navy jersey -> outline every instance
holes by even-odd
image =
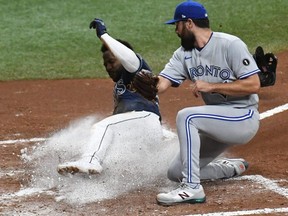
[[[131,73],[127,71],[124,72],[119,80],[115,83],[114,90],[114,109],[113,114],[117,114],[122,113],[133,111],[145,111],[152,112],[158,115],[160,120],[162,118],[161,117],[159,109],[159,105],[158,101],[154,102],[146,99],[142,96],[136,92],[130,91],[127,86],[130,84],[132,80],[136,73],[137,73],[143,69],[150,71],[151,71],[150,67],[148,65],[145,61],[141,56],[137,54],[138,59],[139,58],[140,62],[140,66],[138,70],[134,73]]]

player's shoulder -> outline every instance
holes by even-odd
[[[174,57],[176,57],[178,59],[184,59],[185,53],[188,51],[184,51],[186,50],[181,46],[177,48],[174,52]]]
[[[241,40],[240,38],[234,35],[228,33],[220,32],[213,32],[212,38],[216,39],[217,40],[224,40],[228,42],[232,42],[236,40]]]

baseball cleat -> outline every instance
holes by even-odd
[[[69,162],[62,164],[58,165],[57,170],[58,173],[62,175],[80,173],[91,174],[89,175],[95,174],[99,174],[101,173],[103,169],[101,165],[100,165],[98,161],[94,160],[93,163],[90,163],[86,161],[80,160],[78,161],[73,162]]]
[[[219,163],[220,163],[232,166],[233,168],[234,166],[235,171],[235,175],[231,177],[235,177],[239,176],[247,170],[249,166],[248,162],[241,158],[233,159],[223,158],[225,159],[220,159],[214,162]]]
[[[203,203],[206,201],[206,197],[202,186],[200,185],[198,189],[194,189],[190,187],[187,183],[181,183],[179,187],[167,193],[161,193],[157,195],[156,199],[158,204],[167,206],[172,205],[174,205],[184,203],[188,203],[192,204],[199,203]]]

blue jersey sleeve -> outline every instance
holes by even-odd
[[[138,72],[142,70],[143,69],[153,72],[152,71],[151,69],[145,60],[138,54],[136,54],[140,61],[140,65],[138,70],[136,71]]]

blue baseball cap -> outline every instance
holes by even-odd
[[[192,19],[199,19],[208,18],[208,15],[206,10],[203,5],[197,2],[191,1],[188,0],[177,5],[174,15],[174,19],[168,20],[170,21],[165,22],[165,24],[175,24],[175,22],[186,20],[189,18]]]

